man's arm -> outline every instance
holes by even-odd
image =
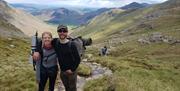
[[[58,40],[58,38],[53,38],[53,40],[51,42],[52,45],[55,49],[56,43]]]
[[[40,56],[42,44],[42,40],[39,40],[38,45],[37,45],[34,53],[33,54],[33,58],[36,62],[37,61],[40,59],[41,55]],[[53,38],[52,42],[51,42],[53,46],[54,48],[56,44],[56,40],[59,38]]]
[[[72,63],[72,67],[71,70],[74,71],[77,69],[80,63],[81,58],[80,57],[78,50],[74,42],[72,42],[72,47],[71,51],[72,49],[72,54],[74,58],[74,63]]]

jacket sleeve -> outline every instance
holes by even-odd
[[[51,43],[55,49],[56,43],[58,40],[58,38],[53,38],[52,42]]]
[[[71,51],[72,49],[73,62],[71,68],[72,66],[71,70],[74,71],[76,70],[80,63],[80,61],[81,59],[76,46],[74,42],[72,42]]]

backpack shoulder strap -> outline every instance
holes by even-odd
[[[47,63],[48,58],[51,56],[55,55],[57,53],[55,52],[52,53],[46,56],[44,56],[41,61],[46,61]],[[42,60],[44,59],[45,57],[45,60]],[[42,63],[41,62],[41,64],[42,64]]]
[[[69,41],[68,45],[70,50],[71,52],[72,44],[72,40],[69,40]]]
[[[74,41],[71,40],[70,39],[68,44],[70,53],[73,60],[74,62],[75,60],[75,59],[72,52],[72,42]]]

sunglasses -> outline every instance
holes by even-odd
[[[56,31],[58,32],[62,33],[60,32],[67,33],[68,32],[67,29],[63,28],[60,29]]]

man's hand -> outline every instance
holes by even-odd
[[[34,52],[33,55],[33,60],[38,61],[40,59],[40,55],[39,52]]]
[[[70,70],[66,70],[66,74],[69,75],[73,74],[73,72],[69,69]]]

